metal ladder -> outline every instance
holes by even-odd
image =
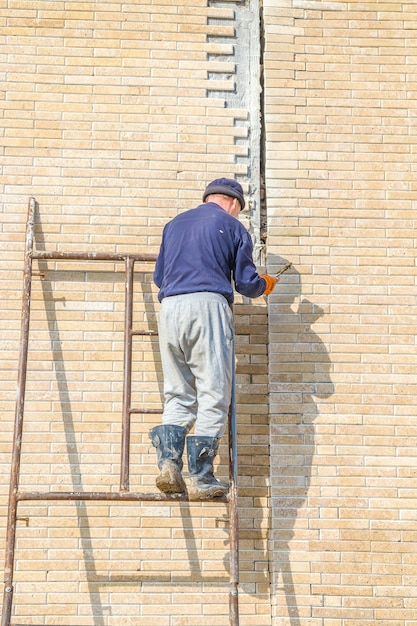
[[[162,413],[162,409],[132,408],[131,403],[132,371],[132,338],[136,335],[149,335],[158,333],[151,331],[133,330],[133,295],[135,262],[155,262],[156,256],[147,254],[123,254],[54,252],[34,250],[34,238],[36,202],[32,196],[28,204],[23,281],[21,331],[16,404],[10,479],[4,576],[4,587],[1,626],[27,626],[23,624],[12,624],[16,531],[19,503],[30,501],[173,501],[188,501],[187,494],[141,493],[131,492],[129,486],[130,416],[135,413]],[[19,492],[22,442],[29,340],[30,313],[33,260],[98,261],[125,262],[124,369],[120,473],[120,492]],[[234,377],[229,415],[229,494],[216,500],[216,502],[229,502],[230,540],[230,566],[229,621],[230,626],[239,626],[238,588],[239,580],[239,558],[237,490],[236,406]]]

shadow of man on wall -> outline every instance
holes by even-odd
[[[312,476],[314,472],[313,457],[315,450],[315,420],[319,412],[317,402],[333,395],[333,386],[330,376],[331,364],[325,344],[312,327],[319,320],[323,323],[325,315],[324,310],[302,296],[301,276],[294,266],[282,276],[269,304],[269,327],[270,409],[271,507],[271,580],[277,616],[288,619],[291,626],[300,626],[300,618],[306,617],[300,610],[300,596],[309,595],[310,586],[304,575],[308,572],[308,543],[305,539],[309,530],[309,490]],[[288,261],[276,256],[271,264],[278,269]],[[299,541],[290,546],[296,523],[302,532],[298,533]],[[293,575],[293,564],[297,563],[297,574],[302,574],[295,585]]]

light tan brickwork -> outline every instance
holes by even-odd
[[[254,149],[250,148],[249,132],[258,129],[259,118],[252,119],[248,99],[252,58],[236,43],[241,27],[239,2],[208,6],[205,0],[182,1],[76,2],[29,0],[10,0],[0,3],[1,43],[1,225],[1,332],[0,397],[2,432],[0,447],[0,560],[4,563],[5,533],[20,331],[22,273],[28,196],[37,199],[36,248],[44,250],[157,253],[163,225],[181,210],[199,204],[206,182],[218,176],[237,177],[255,199],[257,182],[250,165]],[[229,524],[226,504],[51,503],[19,504],[13,616],[14,623],[120,626],[223,626],[229,622]],[[124,267],[98,263],[38,262],[34,270],[43,273],[33,281],[29,362],[22,457],[21,490],[117,491],[119,483],[123,353]],[[270,623],[268,539],[268,452],[267,309],[264,297],[254,303],[236,303],[238,413],[239,427],[241,559],[240,611],[242,624],[263,626]],[[134,338],[133,404],[152,408],[161,406],[161,373],[156,339]],[[159,415],[132,416],[131,490],[155,491],[156,456],[146,432],[160,419]],[[135,327],[155,329],[158,305],[150,267],[138,265],[135,276]],[[217,470],[222,479],[228,476],[227,442],[223,442]],[[253,202],[243,219],[249,227],[257,209]]]
[[[262,22],[264,29],[263,123],[268,266],[271,273],[288,260],[294,263],[271,298],[249,302],[239,297],[235,306],[238,398],[240,553],[240,622],[242,626],[410,626],[416,622],[416,419],[415,86],[417,5],[411,2],[346,2],[319,0],[264,0]],[[258,20],[243,2],[116,1],[6,0],[0,4],[1,139],[0,304],[1,330],[0,399],[2,434],[0,442],[0,563],[4,562],[5,525],[19,347],[22,274],[27,200],[32,194],[39,203],[35,236],[38,249],[157,252],[163,225],[179,211],[199,202],[206,181],[219,175],[236,176],[250,193],[251,207],[243,219],[259,243],[256,159],[261,148],[255,102],[259,98],[249,26]],[[14,622],[68,626],[228,626],[228,510],[227,505],[100,503],[19,505]],[[33,287],[31,341],[21,483],[25,490],[117,490],[119,477],[124,283],[122,268],[99,264],[42,263]],[[134,402],[152,407],[161,405],[161,376],[156,338],[134,339]],[[134,416],[132,424],[131,490],[154,490],[155,455],[146,433],[159,416]],[[149,266],[139,266],[136,273],[135,325],[155,328],[158,304]],[[217,473],[227,477],[227,446],[222,444]]]
[[[416,312],[415,87],[417,4],[406,2],[265,1],[265,57],[266,184],[268,205],[268,250],[270,267],[275,268],[287,259],[294,263],[294,270],[283,278],[281,289],[270,299],[270,366],[272,501],[271,560],[273,564],[274,624],[293,626],[362,626],[366,624],[405,626],[415,623],[417,601],[415,551],[416,513]]]

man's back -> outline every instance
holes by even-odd
[[[169,296],[197,292],[209,291],[221,294],[231,303],[233,299],[233,289],[231,285],[232,272],[238,291],[254,298],[264,292],[264,282],[260,281],[252,260],[252,242],[249,234],[240,222],[229,214],[220,206],[213,202],[208,202],[178,215],[165,226],[163,234],[162,243],[155,269],[154,280],[160,288],[159,299]]]

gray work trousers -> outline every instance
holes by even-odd
[[[188,431],[195,425],[194,435],[219,438],[224,434],[231,400],[234,332],[232,311],[226,299],[217,293],[202,292],[168,297],[162,300],[159,315],[159,338],[164,381],[164,407],[162,424],[173,424],[185,427]]]

